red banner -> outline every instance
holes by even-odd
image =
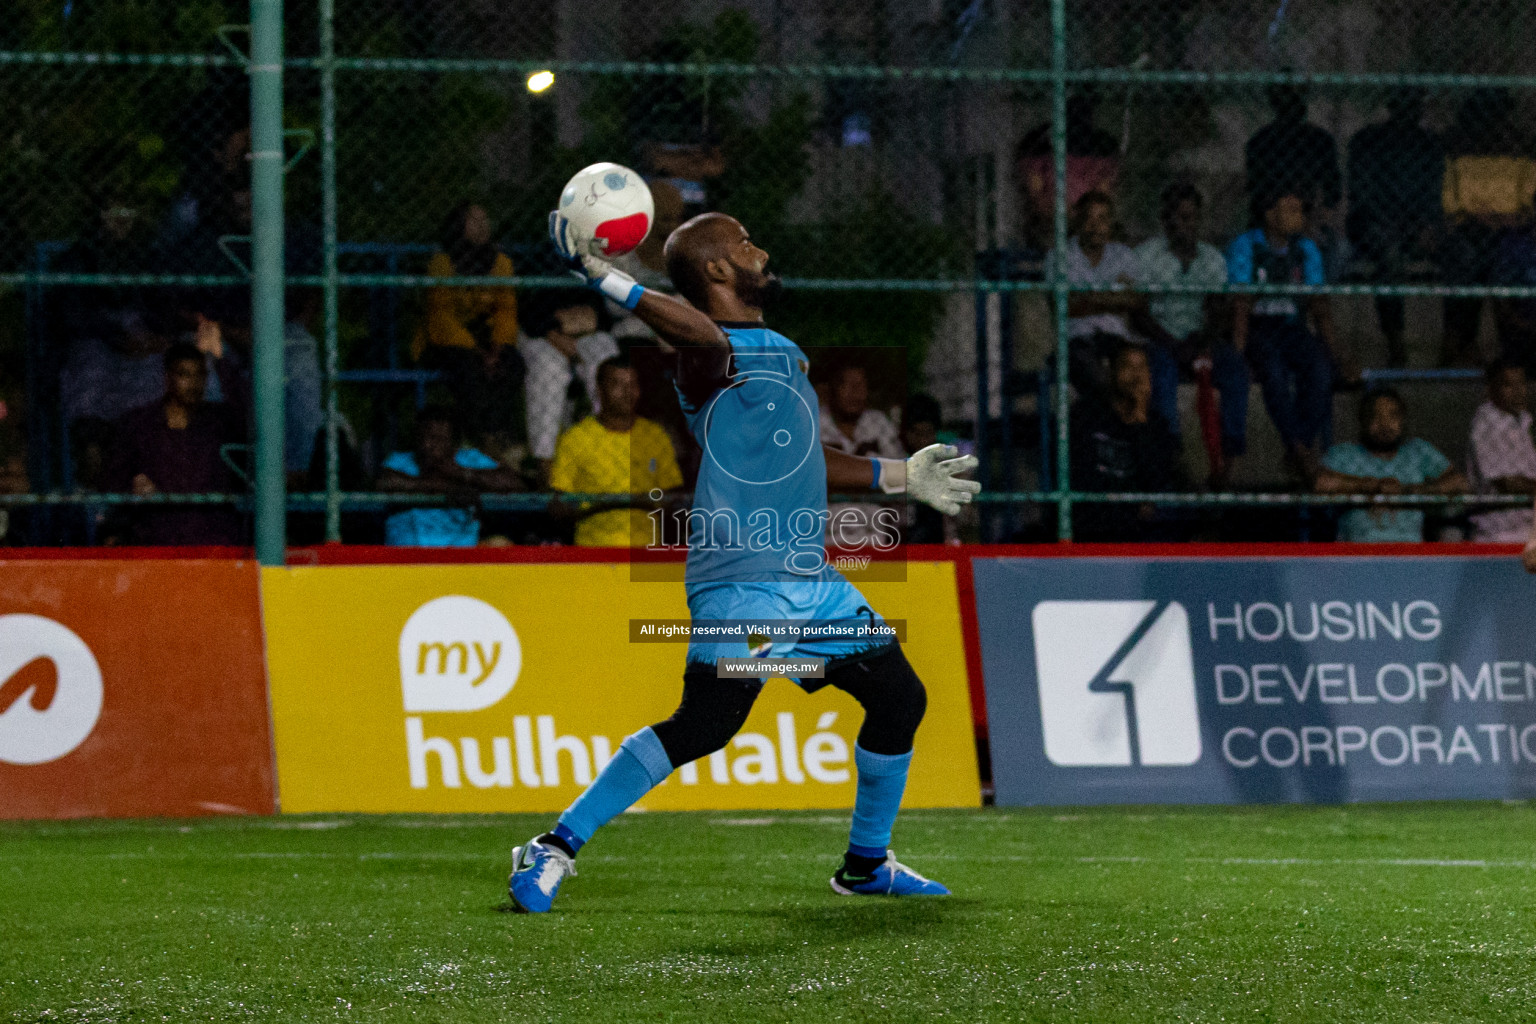
[[[272,757],[256,564],[249,561],[7,561],[0,564],[0,789],[0,818],[233,814],[270,813],[275,809]]]

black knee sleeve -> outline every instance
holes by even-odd
[[[852,695],[864,708],[865,718],[857,739],[859,746],[872,753],[886,755],[904,754],[912,750],[915,733],[926,712],[926,690],[907,660],[899,645],[894,643],[879,654],[827,670],[828,683]]]
[[[743,726],[763,685],[759,679],[737,680],[716,678],[716,669],[711,666],[690,665],[685,671],[682,700],[670,718],[651,727],[675,768],[704,757],[722,748]]]

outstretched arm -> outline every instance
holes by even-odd
[[[906,493],[948,515],[954,515],[981,490],[981,483],[958,476],[978,465],[975,455],[961,455],[954,446],[935,444],[922,449],[906,460],[854,456],[824,445],[829,490],[877,489],[890,494]]]
[[[851,455],[839,449],[823,444],[827,473],[828,488],[835,492],[844,492],[874,489],[877,485],[876,463],[872,458]]]
[[[728,342],[722,329],[706,315],[682,300],[658,291],[643,288],[621,273],[610,269],[597,287],[607,295],[608,290],[604,285],[609,278],[620,278],[639,292],[635,305],[631,307],[640,320],[665,341],[677,348],[726,346]]]

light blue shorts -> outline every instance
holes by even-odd
[[[688,664],[715,667],[718,658],[769,657],[823,657],[830,664],[886,647],[895,640],[865,597],[841,575],[831,572],[817,579],[765,582],[689,584],[686,589],[691,618],[695,625],[743,622],[769,622],[794,624],[803,635],[751,645],[746,638],[721,642],[692,639],[688,649]],[[795,681],[811,691],[824,685],[822,679]]]

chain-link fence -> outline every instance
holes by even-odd
[[[474,0],[288,1],[280,44],[286,173],[280,226],[287,300],[280,335],[252,314],[254,154],[250,10],[236,2],[45,4],[23,0],[0,32],[0,87],[14,116],[1,159],[0,483],[13,542],[248,541],[256,477],[287,503],[290,539],[384,540],[406,504],[466,510],[482,534],[524,541],[569,538],[571,528],[542,514],[560,435],[602,404],[596,366],[617,354],[636,366],[642,413],[667,426],[686,477],[690,439],[667,418],[667,370],[641,325],[571,289],[544,236],[546,214],[566,177],[589,162],[611,159],[642,171],[656,196],[658,232],[628,266],[643,283],[665,283],[659,245],[668,227],[706,208],[737,215],[787,280],[772,324],[811,351],[881,347],[904,352],[865,401],[896,419],[921,391],[937,400],[935,434],[975,446],[990,493],[961,533],[989,540],[1074,536],[1104,538],[1330,536],[1335,505],[1408,504],[1465,529],[1453,492],[1511,487],[1466,450],[1485,363],[1536,361],[1536,106],[1523,57],[1536,41],[1536,15],[1518,2],[1089,2],[724,0],[503,4]],[[1397,474],[1390,448],[1378,467],[1323,456],[1355,435],[1359,386],[1395,385],[1412,427],[1474,478],[1456,487],[1427,460],[1404,487],[1446,494],[1366,494],[1358,479]],[[489,461],[446,498],[421,438],[445,422]],[[197,403],[197,429],[165,425],[167,381],[199,359],[220,416]],[[281,472],[253,455],[249,413],[266,397],[262,453],[282,447]],[[283,349],[285,379],[277,381],[255,354]],[[1484,492],[1479,510],[1526,501]],[[1379,509],[1372,521],[1419,528]]]

